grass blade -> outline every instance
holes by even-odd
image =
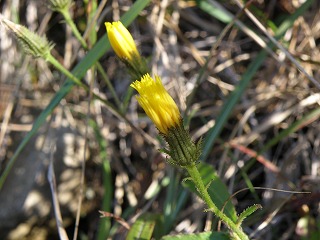
[[[130,229],[130,230],[126,238],[126,240],[145,239],[151,239],[156,223],[157,219],[159,216],[155,214],[147,213],[146,213],[141,216],[138,219],[133,225]]]
[[[216,139],[222,130],[228,118],[236,104],[249,84],[254,75],[264,62],[265,58],[267,57],[267,53],[265,50],[261,50],[257,57],[252,61],[247,70],[242,77],[239,84],[236,88],[229,96],[226,102],[222,105],[222,110],[217,119],[214,127],[210,129],[205,139],[203,146],[203,152],[200,160],[205,160],[208,156],[213,145]],[[313,0],[309,0],[302,5],[295,13],[291,15],[286,19],[285,19],[276,32],[276,37],[279,38],[291,27],[296,19],[309,7]]]
[[[102,163],[103,185],[104,191],[101,209],[106,212],[111,212],[111,208],[113,196],[113,187],[111,169],[110,162],[110,158],[107,152],[107,146],[108,144],[100,132],[100,129],[98,125],[94,120],[90,120],[89,124],[92,128],[94,130],[95,136],[99,145],[100,152],[100,156]],[[110,230],[111,226],[111,222],[110,218],[100,218],[97,236],[97,240],[102,240],[106,239],[109,235]]]
[[[53,98],[47,107],[44,109],[36,120],[31,130],[24,138],[10,159],[0,178],[0,191],[4,183],[17,158],[22,151],[30,140],[38,130],[46,121],[47,118],[64,97],[69,93],[74,85],[68,78],[59,91]],[[110,48],[110,44],[105,34],[97,43],[87,54],[81,62],[74,68],[72,72],[77,78],[81,79],[85,74],[88,69],[92,67],[99,58]],[[125,13],[121,20],[124,25],[128,26],[148,4],[151,0],[138,0],[130,9],[129,11]]]

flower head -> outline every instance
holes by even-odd
[[[53,48],[53,44],[49,43],[46,37],[42,37],[31,31],[22,25],[16,24],[4,18],[3,18],[0,13],[0,24],[3,24],[8,30],[12,31],[20,43],[22,47],[26,54],[31,55],[36,58],[41,57],[45,58],[49,55],[52,48]]]
[[[105,22],[105,24],[107,31],[108,37],[111,45],[118,57],[125,60],[130,62],[134,61],[134,58],[140,58],[140,55],[138,51],[132,36],[130,33],[123,25],[120,21],[116,22]]]
[[[176,104],[172,98],[167,92],[158,76],[155,77],[155,81],[151,78],[149,74],[145,74],[141,79],[141,81],[137,80],[130,85],[132,87],[138,91],[140,96],[136,97],[139,103],[146,113],[156,126],[160,133],[167,135],[170,128],[177,127],[181,124],[181,118],[179,110]]]

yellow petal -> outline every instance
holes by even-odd
[[[118,57],[123,58],[129,61],[131,61],[135,58],[140,56],[133,38],[129,31],[126,29],[120,21],[116,22],[105,22],[105,24],[107,31],[108,37],[111,45]]]
[[[132,83],[130,86],[137,90],[140,96],[137,96],[137,100],[148,116],[153,122],[161,133],[167,134],[169,128],[175,127],[181,124],[181,118],[179,110],[176,104],[164,87],[159,77],[157,75],[154,81],[148,73],[141,78],[141,81],[138,80]]]

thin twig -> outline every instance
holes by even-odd
[[[85,177],[85,165],[86,157],[88,142],[88,136],[89,122],[91,113],[90,109],[90,105],[92,98],[93,94],[94,76],[94,72],[92,69],[90,72],[91,74],[89,75],[91,79],[90,86],[89,97],[88,102],[88,106],[87,111],[88,113],[86,117],[85,137],[85,141],[83,155],[83,160],[81,163],[81,169],[80,188],[77,210],[74,234],[73,240],[76,240],[77,238],[79,226],[80,217],[82,202],[84,189]]]
[[[224,9],[221,6],[221,10],[230,16],[232,19],[225,27],[219,36],[218,36],[216,41],[212,46],[209,52],[209,56],[208,56],[206,61],[202,64],[199,62],[202,66],[202,68],[198,76],[196,81],[195,86],[192,91],[188,97],[187,102],[185,113],[189,113],[188,112],[191,106],[191,104],[200,83],[204,80],[207,74],[207,71],[210,71],[208,66],[214,66],[214,63],[211,61],[217,61],[215,60],[217,59],[212,57],[214,56],[216,51],[229,30],[231,29],[233,25],[237,25],[240,28],[249,36],[254,40],[262,47],[264,48],[272,55],[273,53],[267,46],[265,42],[260,38],[252,31],[245,27],[245,25],[237,19],[241,16],[242,12],[243,14],[243,9],[239,10],[237,14],[234,16],[232,15]],[[221,5],[219,4],[215,2],[213,2],[216,4]],[[181,36],[181,33],[177,35]]]
[[[88,37],[90,32],[97,22],[97,20],[99,17],[101,13],[107,2],[107,0],[103,0],[99,5],[98,9],[97,9],[95,14],[94,16],[88,25],[83,35],[83,37],[86,41]]]
[[[55,175],[53,165],[53,156],[55,151],[53,145],[51,148],[50,162],[49,164],[48,175],[47,175],[51,190],[53,203],[54,210],[57,226],[59,235],[61,240],[67,240],[69,239],[67,235],[66,231],[63,226],[63,223],[60,208],[57,194],[56,183]]]
[[[251,12],[246,8],[245,9],[244,6],[239,0],[235,0],[235,1],[239,7],[244,8],[244,12],[247,14],[247,15],[258,28],[268,37],[270,41],[276,45],[285,55],[297,68],[299,70],[319,89],[320,89],[320,84],[315,78],[308,74],[295,58],[290,54],[288,50],[279,43],[274,37],[269,34],[267,30]]]

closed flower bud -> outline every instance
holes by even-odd
[[[111,22],[113,23],[107,22],[105,24],[109,40],[112,47],[119,58],[126,61],[130,62],[134,61],[135,58],[140,58],[140,55],[138,51],[135,43],[131,34],[130,33],[123,25],[120,21],[116,22]]]
[[[8,29],[12,31],[17,38],[21,45],[23,49],[26,53],[35,57],[42,57],[46,60],[46,56],[50,54],[51,49],[53,48],[53,44],[51,44],[47,41],[46,37],[42,37],[31,31],[25,27],[18,24],[16,24],[0,16],[0,22],[4,24]]]

